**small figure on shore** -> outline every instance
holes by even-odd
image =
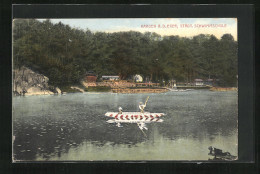
[[[123,111],[122,107],[119,107],[119,114],[122,114],[122,109]]]
[[[26,90],[24,89],[23,88],[22,95],[25,96]]]

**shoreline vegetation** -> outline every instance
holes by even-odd
[[[19,69],[14,69],[13,74],[14,72],[13,85],[13,92],[15,96],[20,96],[43,95],[50,95],[72,93],[96,92],[127,93],[164,93],[170,91],[180,91],[206,89],[212,91],[237,91],[237,88],[233,87],[215,87],[208,85],[190,85],[180,84],[175,86],[175,88],[169,88],[169,86],[158,83],[140,83],[132,81],[116,80],[118,81],[88,82],[83,79],[80,83],[76,83],[68,85],[62,85],[56,86],[49,85],[49,78],[39,73],[34,71],[29,68],[23,66]]]
[[[106,92],[115,93],[127,94],[142,93],[163,93],[171,91],[169,89],[169,88],[162,87],[154,88],[148,88],[144,87],[140,88],[119,88],[99,87],[92,87],[84,88],[77,86],[70,86],[72,87],[67,86],[65,87],[61,87],[62,91],[63,92],[58,93],[54,93],[46,90],[40,91],[42,92],[36,91],[37,92],[30,91],[29,93],[25,93],[24,96],[46,95],[63,95],[69,93],[86,93],[84,92],[94,93],[98,92],[103,93],[108,93]],[[201,87],[185,88],[185,89],[176,87],[178,88],[176,89],[180,89],[181,91],[190,90],[190,89],[195,90],[202,90],[202,89],[206,90],[222,92],[234,91],[238,91],[238,88],[236,87]],[[23,96],[21,95],[15,95],[18,96]]]
[[[55,24],[50,20],[41,21],[34,19],[17,19],[13,21],[13,91],[14,95],[42,95],[59,94],[79,92],[103,92],[126,93],[158,93],[170,91],[169,86],[178,85],[173,91],[184,91],[187,89],[207,89],[213,91],[229,91],[234,89],[225,87],[237,86],[237,42],[230,33],[223,34],[221,38],[211,35],[201,33],[192,37],[181,37],[177,35],[166,36],[162,36],[154,32],[147,32],[143,33],[136,31],[126,31],[109,33],[103,32],[94,32],[88,29],[84,30],[76,29],[62,23]],[[118,76],[119,81],[107,82],[102,78],[104,76]],[[141,81],[134,78],[138,74],[142,79]],[[87,79],[90,73],[94,80]],[[214,86],[213,88],[204,85],[210,85]]]
[[[22,67],[19,69],[15,69],[14,71],[13,92],[15,96],[20,96],[43,95],[57,95],[69,93],[99,92],[124,93],[164,93],[170,91],[176,91],[197,90],[204,89],[212,91],[237,91],[237,87],[215,87],[207,85],[195,86],[197,85],[188,85],[188,86],[184,84],[175,86],[175,88],[171,88],[162,84],[156,83],[141,83],[130,81],[120,81],[94,82],[89,83],[83,80],[79,83],[75,83],[70,85],[62,85],[56,86],[49,85],[49,78],[26,67]]]

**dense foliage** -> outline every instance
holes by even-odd
[[[191,38],[187,38],[176,36],[161,36],[155,33],[142,33],[134,31],[109,33],[101,32],[92,32],[88,30],[75,29],[61,23],[53,24],[49,19],[42,22],[32,19],[20,19],[14,20],[13,27],[13,60],[15,68],[26,66],[49,77],[51,84],[56,86],[72,84],[78,83],[85,75],[86,71],[93,71],[100,77],[103,75],[119,75],[121,79],[126,79],[135,74],[141,74],[146,79],[152,80],[154,82],[166,81],[174,79],[178,82],[193,82],[195,78],[209,79],[219,79],[221,86],[235,86],[237,79],[237,44],[232,35],[228,34],[223,35],[221,39],[217,39],[214,35],[198,35]]]

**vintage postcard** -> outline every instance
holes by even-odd
[[[13,117],[13,162],[40,161],[121,161],[159,160],[182,161],[231,161],[238,160],[238,61],[237,18],[142,18],[42,19],[17,19],[13,19]]]

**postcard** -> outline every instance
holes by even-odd
[[[13,162],[42,161],[175,161],[234,161],[239,159],[238,152],[238,55],[237,18],[70,18],[32,19],[14,18],[13,23],[13,96],[12,100],[13,116]]]

